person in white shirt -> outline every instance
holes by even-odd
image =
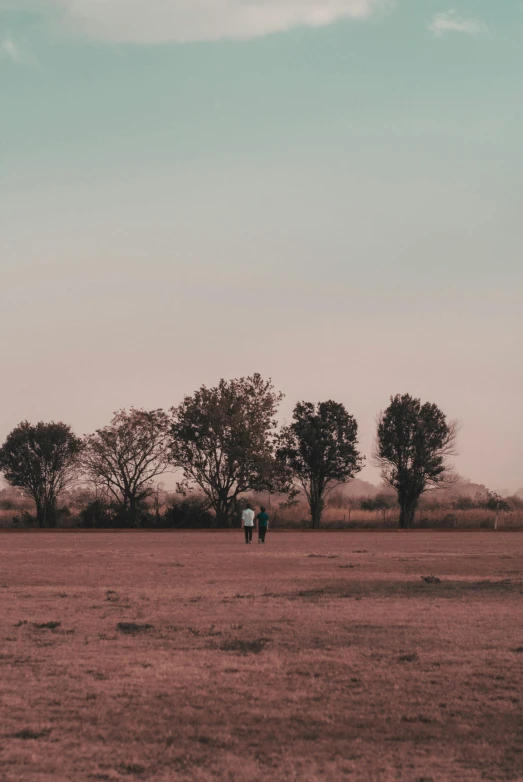
[[[247,504],[246,509],[242,513],[242,523],[244,528],[245,536],[245,540],[246,544],[252,544],[252,537],[254,526],[254,519],[255,515],[253,510],[250,504]]]

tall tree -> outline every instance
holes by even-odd
[[[271,488],[275,480],[275,465],[273,443],[276,424],[274,417],[283,394],[275,392],[271,380],[263,380],[258,373],[252,376],[226,381],[222,379],[216,387],[210,388],[203,386],[191,396],[186,396],[182,404],[172,409],[171,442],[171,458],[174,466],[183,470],[183,487],[189,487],[195,484],[202,490],[215,513],[218,526],[226,526],[229,522],[240,494],[248,491]]]
[[[49,423],[39,422],[35,426],[26,421],[19,424],[8,436],[0,451],[0,467],[9,483],[22,488],[35,502],[37,524],[41,527],[56,526],[56,505],[59,495],[67,489],[76,476],[82,444],[80,439],[73,434],[69,426],[63,423]]]
[[[420,400],[406,394],[392,397],[389,407],[379,415],[374,455],[375,463],[380,467],[384,482],[396,490],[400,509],[400,526],[405,529],[412,525],[421,495],[429,488],[447,485],[455,479],[446,458],[455,453],[455,444],[458,427],[456,422],[448,422],[443,412],[433,402],[421,404]]]
[[[301,486],[307,498],[310,510],[313,528],[320,528],[326,495],[336,487],[349,481],[362,469],[363,459],[357,449],[357,423],[353,416],[348,413],[343,404],[332,401],[315,404],[302,402],[295,405],[292,423],[282,429],[277,454],[279,459],[287,469],[294,484]]]
[[[148,411],[132,408],[128,411],[122,410],[115,413],[109,425],[86,437],[83,458],[83,463],[86,473],[96,485],[106,490],[108,494],[127,511],[131,524],[139,526],[139,506],[153,491],[152,479],[165,473],[169,467],[168,420],[167,414],[161,410]]]

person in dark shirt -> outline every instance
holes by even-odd
[[[257,515],[258,529],[258,543],[265,544],[265,538],[268,527],[269,516],[266,512],[266,509],[262,506],[260,509],[261,512]]]

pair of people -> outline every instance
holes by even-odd
[[[255,524],[255,513],[250,504],[247,504],[246,508],[242,513],[242,523],[244,530],[246,544],[252,544],[252,536]],[[261,505],[260,512],[256,517],[258,525],[258,543],[264,544],[267,531],[269,518],[265,508]]]

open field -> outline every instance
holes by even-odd
[[[48,782],[96,780],[340,780],[460,780],[523,780],[523,536],[514,532],[269,533],[266,546],[244,546],[241,532],[81,534],[40,533],[0,534],[1,677],[0,782]],[[441,583],[427,583],[420,577],[435,574]]]

